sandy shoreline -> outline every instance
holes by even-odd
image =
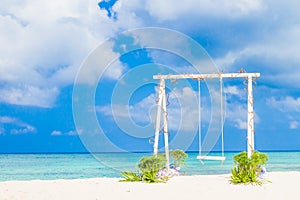
[[[267,174],[267,178],[272,183],[266,183],[261,186],[245,185],[233,185],[228,182],[230,175],[212,175],[184,176],[176,177],[165,183],[154,184],[138,183],[129,183],[119,182],[117,178],[98,178],[86,179],[64,180],[54,180],[12,181],[0,182],[0,200],[10,200],[14,199],[31,200],[62,199],[107,200],[105,199],[128,200],[169,199],[171,200],[191,198],[192,199],[241,199],[245,200],[262,199],[277,199],[300,200],[300,172],[271,172]]]

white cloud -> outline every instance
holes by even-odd
[[[16,119],[11,117],[5,116],[1,116],[0,119],[0,123],[6,124],[10,124],[16,122],[14,121],[18,121]]]
[[[114,62],[111,66],[109,66],[105,72],[105,75],[104,76],[110,79],[114,80],[118,80],[122,75],[125,69],[125,67],[120,61],[116,61],[118,62]]]
[[[14,126],[14,128],[11,128],[10,131],[11,134],[23,134],[32,133],[36,132],[36,128],[35,127],[24,122],[16,118],[7,116],[0,116],[0,123],[4,124],[9,124]],[[1,132],[5,133],[5,130],[2,126],[2,130]]]
[[[286,96],[285,98],[279,99],[278,100],[274,97],[272,97],[267,100],[267,104],[268,104],[277,109],[283,112],[300,112],[300,97],[297,98],[297,97]]]
[[[51,132],[51,135],[54,136],[58,136],[62,135],[62,132],[60,131],[55,130]]]
[[[139,122],[146,123],[150,123],[154,124],[155,123],[154,118],[155,120],[155,114],[156,114],[153,109],[154,108],[156,103],[155,101],[156,95],[152,94],[143,99],[141,101],[134,105],[130,105],[129,108],[129,110],[133,120]]]
[[[81,135],[82,133],[82,131],[81,130],[77,131],[75,130],[71,130],[67,132],[57,131],[59,130],[55,130],[51,132],[51,136],[64,136],[62,135],[71,136]]]
[[[67,131],[66,135],[70,135],[71,136],[76,135],[80,135],[76,132],[78,131],[72,130],[68,132]]]
[[[234,120],[235,124],[235,128],[236,127],[239,129],[247,129],[247,122],[240,119],[236,119]]]
[[[226,121],[227,121],[234,124],[234,126],[240,129],[246,129],[247,119],[247,105],[242,104],[237,102],[234,102],[230,103],[226,103]]]
[[[0,102],[4,102],[21,105],[28,105],[44,107],[49,107],[53,106],[60,89],[60,88],[73,83],[78,69],[91,50],[93,49],[102,41],[113,34],[122,27],[131,26],[125,18],[123,22],[114,22],[107,17],[103,11],[102,13],[97,5],[97,1],[89,0],[91,1],[72,0],[37,2],[38,1],[28,0],[16,3],[11,1],[1,2],[0,15],[0,77],[0,81],[7,86],[4,88],[0,88],[2,95]],[[110,78],[117,79],[122,71],[119,64],[116,68],[111,69]],[[22,85],[32,89],[45,97],[42,103],[39,103],[39,98],[35,93],[31,94],[32,90],[28,89],[22,93],[23,88]],[[11,97],[10,92],[19,95],[21,99],[30,99],[31,103],[16,100]]]
[[[289,128],[292,129],[296,129],[300,127],[300,123],[297,121],[291,121],[289,125]]]
[[[238,100],[234,100],[229,95],[225,105],[226,112],[225,116],[226,116],[225,124],[227,122],[231,123],[236,127],[239,129],[247,129],[247,118],[248,114],[247,107],[247,101],[243,101],[244,99],[241,102],[241,98]],[[254,110],[255,114],[255,123],[259,123],[260,121],[260,117]],[[243,92],[241,90],[237,90],[239,94]],[[234,88],[233,90],[235,92],[236,92]]]
[[[170,121],[170,128],[177,130],[177,129],[181,128],[181,129],[190,131],[193,130],[197,130],[198,124],[198,117],[199,111],[198,113],[197,97],[197,93],[194,91],[189,87],[185,87],[181,89],[174,88],[176,89],[170,94],[170,102],[174,102],[169,106],[168,111],[168,118]]]
[[[239,96],[241,93],[241,92],[238,88],[237,86],[226,86],[228,87],[224,87],[223,91],[225,92],[223,93],[232,94],[230,95],[235,95]]]
[[[157,0],[146,1],[146,8],[151,15],[161,21],[166,20],[175,20],[181,18],[185,16],[192,16],[196,17],[205,16],[224,17],[233,18],[243,16],[257,12],[263,10],[264,6],[262,1],[258,0],[251,1],[247,0],[237,1],[223,0],[219,1],[205,0],[200,1],[196,0],[178,1],[175,2],[171,0],[165,0],[163,1]]]
[[[117,59],[121,56],[119,53],[113,51],[114,46],[114,42],[110,41],[106,41],[106,42],[100,45],[91,53],[78,72],[77,82],[82,83],[87,83],[92,85],[98,82],[100,78],[107,78],[113,80],[118,80],[121,76],[126,68],[126,66],[121,62]]]
[[[245,102],[247,99],[247,91],[245,91],[245,87],[242,82],[238,83],[241,85],[237,85],[225,86],[223,88],[224,98],[226,98],[227,103],[234,101],[234,98],[236,98],[240,101]],[[242,102],[238,102],[236,103],[240,103]]]
[[[154,63],[161,63],[165,66],[169,66],[174,71],[181,73],[187,73],[192,72],[197,73],[199,70],[202,73],[213,73],[218,71],[210,56],[206,52],[201,45],[191,38],[186,35],[179,33],[175,30],[160,28],[146,29],[137,29],[136,31],[128,33],[128,36],[134,38],[134,45],[138,45],[142,48],[154,48],[155,50],[160,49],[157,51],[151,52],[149,49],[148,54],[150,56]],[[170,73],[172,73],[171,69]]]
[[[77,131],[76,130],[73,130],[69,131],[65,134],[71,136],[81,135],[82,133],[82,131],[81,130]]]
[[[128,1],[119,0],[113,5],[113,10],[117,12],[118,18],[115,29],[117,30],[118,29],[123,28],[128,29],[140,27],[143,27],[145,18],[144,20],[142,17],[143,11],[144,13],[145,3],[142,1],[138,0],[134,0]]]
[[[294,61],[299,61],[300,59],[299,55],[295,53],[295,51],[300,44],[296,39],[300,32],[300,28],[298,27],[288,27],[288,28],[284,30],[280,30],[280,29],[272,35],[265,36],[266,38],[267,36],[266,41],[262,44],[257,43],[257,44],[250,45],[246,48],[239,52],[235,52],[240,56],[257,56],[259,55],[264,57],[268,59],[276,58],[277,60]],[[278,40],[278,37],[282,38],[280,39],[282,40]],[[270,68],[271,68],[275,66],[270,66]],[[284,66],[287,67],[289,66]]]
[[[59,92],[57,88],[48,88],[50,89],[35,87],[37,86],[29,86],[23,85],[23,86],[8,88],[2,87],[4,88],[0,88],[0,101],[3,102],[18,105],[33,106],[37,106],[41,107],[46,108],[52,107],[55,103],[56,97],[58,96]]]
[[[190,87],[185,87],[181,89],[176,89],[170,94],[169,99],[170,104],[167,108],[169,125],[169,130],[177,130],[181,128],[188,131],[196,129],[198,122],[198,114],[197,105],[195,99],[196,98],[195,93]],[[124,118],[131,117],[134,122],[139,123],[150,123],[154,124],[156,119],[156,105],[155,101],[156,97],[156,94],[151,94],[143,99],[137,103],[133,105],[113,105],[114,109],[114,117],[119,117]],[[105,115],[112,115],[110,104],[105,106],[98,107],[95,109]]]
[[[13,129],[10,131],[12,135],[13,134],[24,134],[31,133],[35,132],[35,128],[31,126],[27,125],[25,127],[20,129],[21,128],[17,129]]]
[[[34,105],[44,107],[52,107],[59,92],[60,88],[73,83],[75,76],[80,65],[89,53],[93,49],[102,41],[124,29],[148,26],[175,27],[179,30],[185,30],[187,20],[193,25],[192,31],[199,32],[198,36],[213,35],[217,32],[223,32],[217,36],[216,41],[224,41],[219,48],[226,49],[227,54],[216,55],[218,65],[230,69],[241,62],[258,56],[267,59],[269,65],[263,66],[275,73],[264,74],[269,81],[284,83],[298,87],[300,70],[295,67],[299,65],[300,59],[297,50],[299,46],[298,37],[300,30],[295,20],[299,18],[297,1],[292,1],[288,3],[254,0],[231,1],[227,0],[216,1],[208,0],[199,1],[195,0],[189,0],[185,2],[175,2],[171,0],[160,1],[154,0],[142,2],[138,0],[125,1],[119,0],[114,6],[113,10],[117,12],[118,17],[116,21],[109,19],[104,11],[100,11],[97,5],[98,1],[88,1],[72,0],[37,2],[32,0],[28,0],[16,3],[8,0],[1,2],[0,15],[0,81],[6,85],[2,92],[6,96],[0,99],[3,102],[24,105],[29,105],[10,98],[9,92],[24,90],[20,85],[25,85],[29,88],[38,88],[45,98],[42,103],[38,104],[37,95],[33,94],[31,99]],[[179,48],[186,52],[190,51],[190,46],[185,46],[176,38],[169,38],[163,35],[159,37],[144,34],[145,39],[156,38],[155,43],[167,46],[171,44],[173,49]],[[120,61],[113,67],[108,69],[107,78],[117,79],[124,71],[124,67]],[[239,35],[247,36],[239,27],[242,20],[249,24],[248,28],[258,30],[247,40],[242,40]],[[215,20],[231,26],[227,36],[222,30],[215,30],[202,24],[212,24]],[[84,80],[94,80],[93,74],[93,67]],[[267,24],[262,29],[250,27],[254,24],[262,25]],[[229,40],[229,46],[221,46]],[[113,56],[120,56],[112,51]],[[143,38],[139,38],[141,46]],[[23,93],[24,99],[29,98]],[[203,34],[202,30],[208,31]],[[58,89],[55,93],[53,88]],[[211,38],[207,37],[210,43]],[[284,70],[282,64],[277,63],[284,63]],[[112,44],[108,49],[112,49]]]
[[[3,102],[21,105],[28,105],[44,107],[52,107],[61,86],[72,83],[79,65],[90,50],[99,40],[93,37],[86,26],[81,23],[85,21],[86,16],[80,15],[84,8],[89,6],[78,2],[64,0],[63,2],[41,2],[25,1],[22,3],[7,3],[2,6],[0,13],[9,13],[0,15],[0,61],[0,71],[1,75],[0,80],[10,86],[6,88],[1,88],[1,101]],[[67,76],[62,76],[63,71],[68,71]],[[25,91],[22,85],[26,85]],[[14,99],[14,95],[16,95],[18,99]],[[40,98],[43,98],[40,104]],[[23,21],[27,23],[19,23]],[[69,69],[72,69],[71,74]],[[77,65],[75,69],[74,65]]]
[[[250,44],[245,44],[242,46],[233,50],[229,50],[226,54],[215,59],[216,64],[221,67],[232,70],[236,70],[242,67],[241,65],[246,65],[246,68],[255,68],[258,72],[262,72],[262,77],[269,83],[299,88],[300,82],[300,68],[296,67],[300,64],[300,57],[297,53],[300,43],[297,36],[300,34],[300,28],[297,26],[290,26],[277,28],[271,32],[264,32],[261,36],[265,42],[261,42],[260,40],[254,41]],[[251,62],[259,63],[258,66],[248,66]]]
[[[224,68],[228,69],[229,67],[232,68],[234,64],[239,57],[240,56],[238,52],[234,52],[230,51],[228,52],[224,55],[221,57],[215,58],[215,60],[214,60],[216,64],[222,68]]]
[[[197,92],[193,91],[190,87],[179,88],[174,89],[170,95],[168,101],[170,103],[167,108],[168,116],[168,125],[170,130],[177,130],[181,128],[188,131],[197,130],[198,122],[198,107]],[[121,104],[117,105],[113,105],[114,110],[114,114],[112,114],[111,107],[110,105],[96,107],[97,112],[107,116],[111,116],[123,118],[127,118],[129,117],[136,123],[147,123],[155,124],[157,107],[155,102],[156,98],[156,94],[152,94],[133,105],[127,105]],[[225,113],[226,120],[239,129],[247,129],[247,102],[231,101],[225,103],[226,115]],[[216,112],[212,117],[211,114],[211,109],[210,100],[207,96],[202,96],[201,101],[202,106],[201,109],[201,118],[203,125],[211,122],[211,117],[217,118],[212,120],[219,120],[220,109],[216,108]],[[229,86],[226,90],[227,93],[239,94],[243,92],[234,86]],[[259,117],[256,113],[254,122],[259,123]],[[212,94],[212,97],[219,98],[219,93]]]
[[[96,106],[96,111],[107,116],[111,116],[119,118],[126,118],[130,117],[131,119],[137,123],[154,123],[154,115],[157,114],[152,111],[154,105],[155,107],[155,95],[151,94],[137,103],[133,105],[129,105],[119,104],[100,106]],[[112,105],[113,107],[113,114],[112,112]]]

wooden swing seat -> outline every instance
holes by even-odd
[[[208,156],[204,155],[206,156],[197,156],[197,159],[202,160],[216,160],[225,161],[226,157],[224,156]]]

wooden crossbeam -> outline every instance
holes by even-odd
[[[260,73],[217,73],[213,74],[183,74],[175,75],[171,74],[165,75],[155,75],[154,74],[153,79],[202,79],[221,78],[241,78],[256,77],[260,77]]]

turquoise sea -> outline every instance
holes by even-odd
[[[150,155],[150,153],[104,153],[95,155],[87,154],[0,154],[0,181],[15,180],[33,180],[38,179],[42,180],[63,179],[91,178],[102,177],[120,177],[120,171],[125,170],[130,170],[135,169],[135,167],[141,157],[146,155]],[[233,156],[238,152],[225,152],[226,160],[221,166],[221,161],[205,161],[204,165],[199,162],[196,157],[199,153],[188,153],[187,166],[182,168],[181,171],[188,175],[215,174],[228,174],[233,166]],[[269,161],[266,167],[268,171],[300,171],[300,152],[265,152],[269,157]],[[215,153],[216,155],[220,155],[219,153]]]

